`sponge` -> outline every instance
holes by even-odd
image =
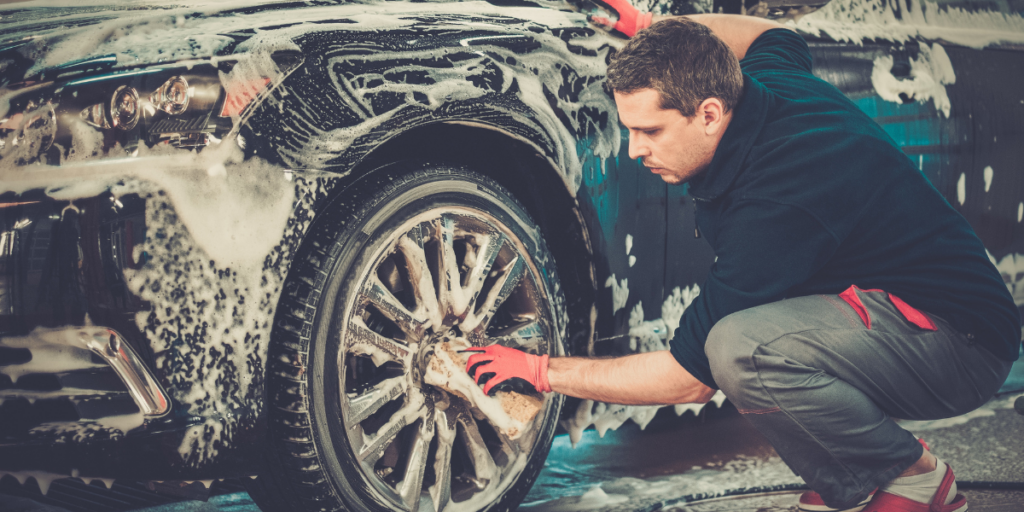
[[[470,347],[468,341],[463,338],[456,338],[450,342],[446,341],[437,344],[424,376],[424,381],[466,401],[474,410],[481,413],[509,439],[517,439],[529,425],[544,405],[543,397],[538,394],[525,394],[512,391],[499,391],[492,397],[484,394],[482,390],[465,371],[466,360],[471,353],[460,353],[459,350]]]

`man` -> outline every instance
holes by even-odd
[[[968,506],[956,489],[953,472],[891,418],[932,419],[963,414],[986,402],[999,389],[1020,349],[1020,317],[1011,297],[970,225],[944,200],[884,131],[835,88],[811,75],[811,56],[802,37],[769,20],[729,15],[700,15],[660,20],[637,34],[611,61],[607,74],[622,124],[630,130],[629,154],[671,184],[689,183],[699,230],[718,255],[700,295],[684,314],[669,350],[610,359],[535,356],[495,345],[470,356],[466,370],[477,377],[493,374],[484,391],[510,378],[524,378],[539,390],[619,404],[670,404],[707,401],[719,387],[813,491],[801,497],[802,510],[961,512]],[[610,0],[620,14],[616,29],[629,35],[651,24],[651,16],[637,13],[623,0]]]

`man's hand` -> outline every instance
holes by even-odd
[[[653,14],[649,12],[643,13],[631,5],[628,0],[590,0],[605,9],[611,11],[617,15],[618,20],[614,22],[606,17],[592,14],[588,14],[588,21],[592,22],[617,31],[628,37],[633,37],[637,32],[650,26],[652,22]]]
[[[487,347],[466,349],[462,352],[476,352],[467,359],[466,371],[479,384],[482,378],[490,375],[485,384],[484,393],[489,395],[496,385],[517,378],[527,382],[540,392],[550,392],[551,388],[547,377],[549,358],[548,354],[539,356],[526,353],[519,350],[498,345],[492,345]]]

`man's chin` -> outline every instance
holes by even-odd
[[[682,183],[683,181],[681,178],[673,174],[666,173],[661,175],[659,172],[659,175],[666,184],[673,185],[677,185]]]

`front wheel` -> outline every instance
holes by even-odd
[[[546,459],[562,402],[561,395],[545,395],[539,414],[513,435],[459,393],[450,392],[423,382],[431,356],[439,343],[456,341],[478,347],[498,343],[535,354],[564,355],[564,305],[553,260],[536,225],[510,194],[494,181],[463,168],[395,165],[355,184],[311,231],[286,284],[275,323],[267,373],[268,463],[249,491],[264,510],[367,510],[502,511],[514,508],[524,498]]]

